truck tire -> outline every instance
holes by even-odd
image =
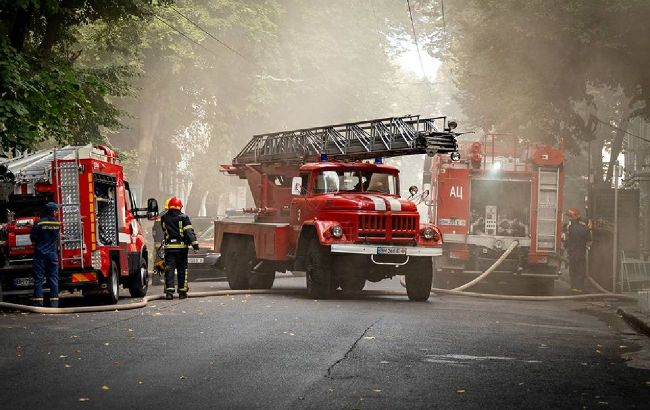
[[[326,299],[330,297],[332,290],[332,281],[331,256],[327,247],[321,245],[317,238],[313,238],[308,247],[305,258],[307,291],[309,296],[314,299]]]
[[[249,278],[255,262],[255,252],[253,240],[247,238],[227,237],[225,266],[228,282],[231,289],[236,290],[249,289]]]
[[[271,289],[274,283],[275,277],[275,272],[271,273],[254,273],[250,274],[249,279],[250,289]]]
[[[149,278],[148,265],[147,261],[143,258],[141,258],[140,263],[140,268],[138,272],[131,277],[130,281],[131,281],[129,289],[130,295],[133,297],[142,297],[146,296],[148,290],[149,282]]]
[[[407,293],[409,300],[422,302],[428,300],[431,292],[432,280],[432,266],[431,259],[424,257],[418,258],[416,257],[406,265],[407,269],[405,278]]]
[[[108,282],[108,292],[103,298],[103,302],[106,304],[116,304],[119,299],[119,273],[117,265],[114,261],[111,261]]]

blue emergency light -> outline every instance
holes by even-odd
[[[374,159],[374,163],[377,164],[383,164],[383,158],[381,157],[377,157]]]
[[[320,155],[320,160],[321,162],[325,162],[328,161],[328,156],[326,152],[322,152]]]

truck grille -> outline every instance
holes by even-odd
[[[418,217],[414,215],[392,215],[392,231],[394,237],[411,237],[417,235],[418,221]]]
[[[360,237],[366,237],[385,238],[387,233],[387,215],[360,215],[358,225]],[[418,219],[418,215],[390,215],[392,237],[413,237],[417,235]]]
[[[359,236],[376,237],[385,237],[386,233],[386,215],[359,215]]]

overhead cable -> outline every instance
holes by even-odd
[[[238,51],[206,30],[197,23],[192,20],[175,7],[174,6],[170,6],[174,11],[193,25],[211,38],[218,42],[221,45],[233,53],[237,55],[246,61],[252,64],[252,62],[248,58]]]
[[[189,41],[198,46],[209,52],[215,56],[218,56],[212,50],[206,47],[194,39],[192,38],[187,34],[174,26],[168,22],[157,15],[155,15],[155,18],[182,36]]]

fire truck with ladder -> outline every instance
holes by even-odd
[[[434,287],[453,288],[468,282],[493,264],[515,240],[520,244],[489,277],[497,283],[505,283],[516,288],[528,288],[538,293],[552,293],[555,281],[559,277],[562,221],[562,193],[564,174],[564,156],[562,150],[546,145],[534,146],[510,134],[488,134],[480,141],[459,142],[459,151],[464,159],[454,162],[438,156],[425,161],[425,184],[430,181],[432,196],[430,203],[430,220],[435,222],[444,235],[443,256],[435,260]]]
[[[85,296],[95,296],[110,304],[118,303],[120,285],[127,288],[132,296],[141,297],[146,295],[148,288],[147,246],[138,219],[157,216],[158,209],[156,199],[149,199],[147,208],[138,208],[115,152],[106,146],[94,146],[87,145],[44,150],[0,161],[0,297],[31,293],[33,285],[31,264],[34,250],[29,234],[45,203],[53,202],[59,205],[58,219],[61,223],[59,250],[59,280],[61,290],[81,290]]]
[[[305,273],[308,293],[312,298],[329,298],[339,287],[345,291],[361,291],[367,281],[377,281],[397,275],[404,275],[409,299],[423,302],[429,298],[432,278],[432,257],[442,254],[442,235],[435,225],[421,222],[415,203],[399,197],[399,170],[375,159],[416,154],[432,155],[446,153],[458,156],[454,123],[444,117],[428,118],[405,116],[272,133],[254,136],[229,165],[222,165],[222,171],[247,180],[256,206],[245,211],[253,216],[248,220],[223,220],[215,222],[215,251],[220,252],[231,289],[272,288],[276,271],[300,271]]]

